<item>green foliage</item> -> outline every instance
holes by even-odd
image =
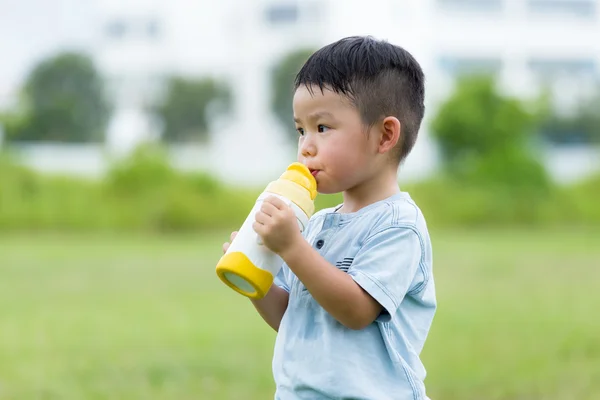
[[[433,134],[440,147],[444,162],[444,174],[462,185],[475,187],[476,192],[498,193],[502,198],[504,192],[509,198],[520,199],[526,191],[528,196],[548,196],[552,186],[548,175],[543,166],[537,159],[532,150],[535,128],[540,116],[539,110],[532,111],[534,105],[527,105],[517,99],[506,96],[498,92],[493,78],[484,76],[465,77],[458,81],[455,92],[451,96],[440,108],[432,123]]]
[[[226,187],[211,177],[201,173],[183,174],[173,170],[160,150],[153,147],[142,147],[129,158],[115,163],[104,180],[97,182],[78,178],[40,175],[20,166],[5,158],[0,164],[0,230],[76,230],[147,231],[151,232],[182,231],[213,228],[238,229],[257,198],[258,191],[238,190]]]
[[[498,149],[485,157],[466,157],[451,170],[450,176],[464,183],[483,188],[499,187],[503,190],[512,190],[516,191],[527,190],[538,191],[540,195],[547,195],[552,187],[552,182],[542,164],[528,153],[526,148],[514,148]]]
[[[599,173],[583,181],[578,183],[569,189],[568,192],[563,194],[563,198],[570,200],[569,204],[572,208],[571,212],[575,215],[584,215],[591,221],[600,221],[600,173]],[[575,217],[571,219],[577,224],[579,220]]]
[[[74,53],[62,53],[45,60],[35,67],[28,77],[23,90],[22,99],[18,109],[2,118],[8,139],[12,141],[40,141],[63,142],[100,142],[104,140],[104,132],[109,119],[110,107],[103,93],[102,80],[91,59],[86,55]]]
[[[426,216],[430,226],[463,227],[512,227],[516,226],[541,227],[582,226],[600,226],[600,210],[597,205],[597,200],[600,196],[600,174],[589,178],[583,182],[567,186],[554,186],[549,183],[544,188],[526,184],[545,175],[517,179],[513,186],[509,183],[492,185],[476,183],[448,176],[408,185],[403,189],[409,191]],[[537,169],[527,167],[526,174]]]
[[[78,229],[92,230],[101,229],[106,210],[101,201],[98,188],[94,183],[79,179],[65,177],[40,175],[18,165],[4,154],[0,159],[0,229],[12,230],[48,228],[60,230],[65,229],[69,230]]]
[[[13,135],[14,136],[24,131],[28,127],[30,116],[25,97],[21,92],[17,107],[11,111],[5,112],[0,112],[0,129],[5,137],[1,139],[11,140]]]
[[[494,78],[483,76],[476,76],[458,80],[455,92],[440,108],[432,124],[433,134],[440,146],[443,156],[450,166],[457,166],[463,159],[471,157],[484,157],[499,151],[505,152],[509,149],[526,145],[534,126],[535,119],[519,100],[504,96],[496,90]]]
[[[162,121],[163,125],[162,139],[167,142],[202,142],[208,138],[211,119],[221,115],[225,115],[231,110],[231,92],[229,87],[211,78],[191,79],[180,77],[172,77],[167,81],[165,97],[151,111]]]
[[[168,232],[219,229],[234,230],[240,227],[263,187],[250,190],[229,187],[208,175],[200,173],[182,173],[171,168],[163,151],[153,146],[143,146],[128,158],[115,162],[103,180],[91,181],[80,178],[42,175],[20,166],[9,158],[0,157],[0,231],[36,230]],[[495,163],[488,169],[481,169],[481,176],[466,180],[451,176],[443,176],[433,180],[408,185],[402,188],[409,192],[422,209],[431,227],[500,226],[529,226],[548,227],[568,225],[600,226],[600,209],[596,200],[600,197],[600,174],[573,185],[561,187],[528,184],[537,179],[542,183],[544,175],[540,172],[537,177],[524,177],[521,184],[508,182],[491,185],[482,183],[486,176],[492,176],[499,164]],[[342,202],[342,195],[317,195],[316,210],[334,206]],[[524,164],[523,175],[529,174],[536,169]]]
[[[271,85],[272,89],[271,104],[272,110],[279,121],[282,125],[290,141],[296,142],[298,136],[293,124],[293,111],[292,107],[294,78],[306,61],[315,50],[309,49],[299,49],[288,54],[276,65],[273,71]]]
[[[135,195],[139,193],[146,195],[162,191],[169,183],[174,181],[176,177],[176,173],[168,163],[166,155],[161,147],[150,144],[143,144],[134,150],[130,156],[124,159],[116,161],[111,167],[108,172],[106,180],[107,187],[115,194],[124,195]]]
[[[106,180],[106,193],[125,229],[131,225],[154,231],[165,231],[231,227],[237,228],[251,208],[256,196],[253,192],[236,191],[226,187],[212,177],[200,173],[186,174],[178,173],[170,166],[164,153],[158,148],[151,146],[142,146],[127,159],[115,165],[110,171]]]

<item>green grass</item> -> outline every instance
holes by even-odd
[[[176,236],[25,235],[0,237],[0,399],[209,399],[262,400],[272,398],[271,356],[275,334],[263,323],[248,301],[219,282],[214,271],[226,233],[210,235]],[[426,384],[432,400],[506,399],[583,400],[600,399],[600,232],[453,231],[433,233],[436,283],[440,307],[422,357],[428,370]]]

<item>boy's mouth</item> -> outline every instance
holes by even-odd
[[[310,173],[314,176],[312,177],[316,177],[317,175],[320,171],[315,169],[309,169]]]

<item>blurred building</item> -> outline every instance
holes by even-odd
[[[209,75],[229,81],[235,91],[235,115],[227,120],[215,121],[210,148],[173,148],[174,160],[183,168],[205,168],[225,178],[239,182],[262,182],[278,173],[293,157],[294,151],[281,133],[281,127],[270,112],[269,74],[271,69],[284,54],[298,47],[318,47],[344,36],[368,34],[402,45],[414,54],[426,71],[428,116],[432,117],[437,103],[448,94],[457,75],[474,72],[496,73],[506,89],[522,96],[534,95],[541,85],[549,85],[557,91],[561,107],[566,107],[597,79],[600,61],[600,19],[597,0],[374,0],[367,2],[356,0],[222,0],[218,2],[177,0],[59,0],[51,3],[41,0],[0,0],[0,55],[12,61],[0,63],[0,108],[16,101],[18,88],[30,68],[43,57],[60,49],[74,48],[83,49],[92,54],[106,78],[108,90],[117,107],[107,133],[107,148],[114,152],[127,151],[139,141],[157,134],[157,128],[144,109],[159,94],[165,77],[171,74],[199,76]],[[420,141],[404,167],[407,179],[419,178],[435,170],[437,157],[425,123]],[[568,179],[597,166],[593,157],[559,178]],[[552,171],[566,171],[555,164],[564,156],[549,152],[548,161]],[[74,148],[55,157],[45,157],[58,169]],[[100,169],[103,164],[101,152],[95,157],[84,157]]]

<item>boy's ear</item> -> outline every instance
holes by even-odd
[[[392,150],[397,145],[401,138],[401,124],[399,120],[395,117],[390,116],[383,119],[380,126],[381,127],[380,132],[379,153],[385,153]]]

